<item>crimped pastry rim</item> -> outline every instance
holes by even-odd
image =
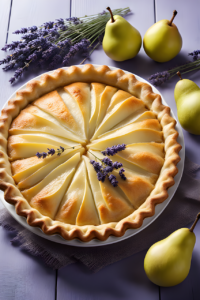
[[[45,234],[50,235],[58,233],[66,240],[71,240],[78,237],[82,242],[87,242],[94,238],[104,241],[112,234],[117,237],[123,236],[127,228],[137,228],[142,225],[144,218],[153,216],[155,211],[155,205],[166,200],[168,196],[167,189],[174,184],[174,177],[178,171],[176,166],[180,159],[179,153],[181,146],[177,142],[178,133],[175,129],[176,121],[170,115],[170,108],[161,104],[161,95],[153,93],[152,88],[149,84],[138,81],[133,74],[117,69],[112,70],[106,66],[95,67],[90,64],[81,67],[73,66],[66,69],[59,69],[42,75],[38,81],[34,79],[28,82],[25,89],[17,91],[15,98],[8,101],[8,105],[3,109],[0,119],[0,188],[5,191],[4,196],[6,201],[11,204],[15,205],[16,214],[27,218],[27,223],[32,226],[40,227]],[[159,190],[159,193],[149,196],[139,209],[121,221],[94,226],[90,225],[86,226],[67,225],[58,221],[54,221],[47,217],[43,216],[36,210],[31,207],[21,194],[14,182],[9,171],[9,164],[7,160],[7,153],[6,144],[7,132],[13,119],[17,116],[20,110],[27,106],[27,104],[42,95],[62,85],[66,85],[76,81],[95,82],[100,82],[117,87],[137,96],[141,92],[144,102],[148,105],[152,102],[154,111],[158,112],[158,118],[160,122],[166,130],[164,134],[168,138],[167,146],[171,153],[163,165],[168,165],[160,175],[158,181],[161,181],[157,188],[157,182],[153,191]],[[68,80],[70,77],[63,77],[67,74],[73,77],[79,76],[74,80]],[[131,90],[135,84],[136,90]],[[165,182],[160,179],[165,177]],[[12,112],[13,118],[9,117]],[[83,75],[83,79],[79,78]],[[69,81],[63,81],[64,79]]]

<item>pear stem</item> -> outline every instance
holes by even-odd
[[[111,23],[114,23],[115,22],[112,11],[110,7],[105,8],[110,12],[111,18]]]
[[[170,20],[168,25],[171,26],[172,26],[172,23],[174,19],[177,14],[177,11],[175,10],[173,11],[173,15],[171,19],[172,20]]]
[[[200,213],[198,213],[196,219],[193,224],[189,230],[191,231],[189,232],[193,232],[193,231],[197,223],[200,218]]]
[[[176,73],[179,77],[181,81],[182,79],[182,77],[180,72],[179,71]]]

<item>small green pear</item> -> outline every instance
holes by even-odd
[[[174,11],[173,14],[172,18],[170,21],[165,19],[159,21],[151,26],[146,32],[143,39],[143,43],[144,49],[147,55],[155,61],[160,62],[166,62],[174,58],[180,51],[182,47],[182,38],[178,30],[178,29],[174,23],[172,23],[178,11]]]
[[[180,79],[176,85],[175,87],[174,94],[175,102],[176,100],[178,118],[181,125],[184,129],[191,133],[196,135],[200,135],[200,89],[197,84],[196,85],[193,81],[186,79],[182,79],[180,72],[176,73],[179,75]]]
[[[107,7],[111,15],[111,19],[107,22],[105,30],[105,34],[103,40],[102,45],[105,52],[110,58],[116,61],[122,61],[130,59],[136,56],[140,49],[141,48],[142,40],[141,36],[138,30],[134,27],[122,17],[118,15],[113,16],[111,9]]]
[[[146,274],[151,281],[159,286],[168,287],[176,285],[182,282],[186,278],[188,274],[190,269],[193,250],[196,240],[195,234],[193,232],[194,228],[200,217],[200,212],[197,216],[195,221],[190,229],[186,228],[182,228],[174,232],[166,238],[158,242],[151,246],[146,255],[144,261],[144,267]]]

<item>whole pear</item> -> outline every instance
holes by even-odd
[[[166,238],[158,242],[151,246],[147,253],[145,257],[144,263],[144,267],[146,274],[151,281],[159,286],[168,287],[176,285],[182,282],[187,276],[190,270],[192,254],[196,239],[195,234],[192,232],[195,226],[200,217],[200,213],[199,213],[194,223],[190,229],[186,228],[182,228],[174,232]]]
[[[147,55],[155,61],[160,62],[166,62],[174,58],[180,51],[182,47],[182,38],[178,30],[178,29],[174,23],[172,23],[178,11],[174,11],[173,14],[172,18],[170,21],[165,19],[159,21],[151,26],[146,32],[143,39],[143,43],[144,49]]]
[[[176,73],[179,75],[180,79],[176,85],[175,88],[174,93],[174,97],[176,102],[177,108],[178,118],[181,125],[184,129],[193,134],[200,135],[200,89],[197,84],[190,80],[186,79],[182,79],[180,72]]]
[[[136,56],[140,49],[141,48],[142,40],[141,36],[138,30],[134,27],[122,17],[118,15],[113,16],[111,9],[108,7],[107,9],[109,10],[111,15],[111,19],[107,22],[105,30],[105,34],[103,40],[102,45],[105,52],[110,58],[116,61],[122,61],[130,59]]]

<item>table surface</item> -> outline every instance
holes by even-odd
[[[60,270],[53,270],[46,266],[41,260],[30,255],[10,243],[11,234],[0,227],[0,300],[37,299],[59,300],[63,299],[78,300],[107,299],[112,300],[120,299],[169,300],[200,300],[200,286],[199,282],[200,274],[200,221],[195,230],[197,241],[194,249],[190,273],[184,282],[172,288],[164,288],[154,285],[147,279],[143,267],[143,262],[146,250],[113,264],[94,274],[78,263],[65,267]],[[183,1],[177,0],[103,0],[99,1],[89,0],[0,0],[0,49],[6,44],[20,37],[12,34],[14,30],[33,25],[40,25],[46,21],[73,16],[79,17],[102,12],[108,5],[112,8],[130,7],[132,13],[126,19],[141,32],[142,37],[148,28],[155,22],[162,19],[170,19],[174,8],[179,12],[174,22],[178,27],[183,38],[183,47],[180,54],[170,62],[161,64],[153,61],[141,49],[139,55],[131,60],[123,62],[116,62],[107,57],[100,46],[87,62],[114,66],[134,73],[146,79],[153,73],[166,70],[188,59],[188,53],[200,48],[200,25],[199,18],[200,0]],[[41,70],[26,74],[20,81],[12,87],[8,81],[13,72],[4,72],[0,69],[0,106],[2,107],[10,95],[19,87],[27,81],[40,74]],[[195,136],[184,131],[186,155],[195,162],[200,164],[199,148],[200,144],[200,136]],[[169,82],[158,88],[173,111],[177,114],[173,93],[178,78],[174,78]],[[199,71],[184,76],[200,84]],[[0,59],[6,56],[1,50]],[[82,56],[75,63],[81,63]]]

